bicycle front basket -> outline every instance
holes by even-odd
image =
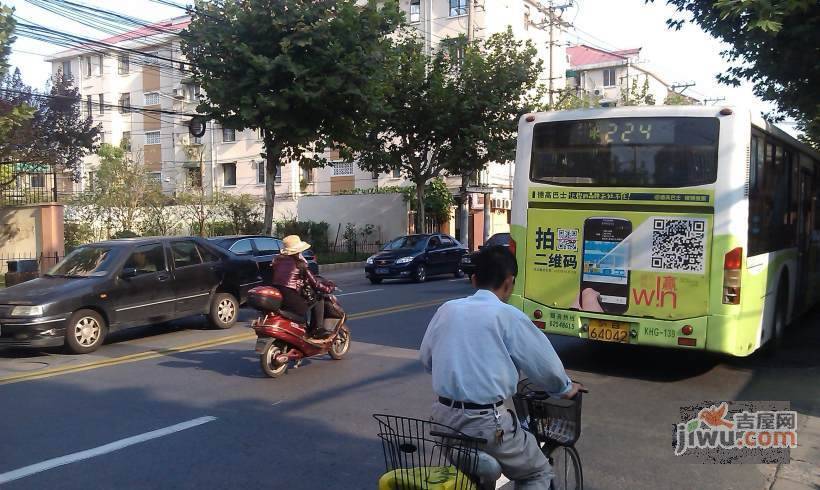
[[[514,401],[520,418],[525,420],[529,431],[533,433],[539,442],[565,446],[573,446],[580,437],[581,429],[581,418],[582,396],[579,392],[572,400],[553,398],[545,398],[529,395],[516,395]]]

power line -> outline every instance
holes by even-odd
[[[99,107],[123,109],[127,112],[139,112],[157,114],[163,114],[192,117],[203,117],[203,114],[193,113],[189,113],[159,109],[153,109],[145,107],[119,104],[111,104],[105,103],[101,104],[97,101],[91,100],[90,102],[92,106]],[[31,92],[20,91],[12,89],[0,88],[0,92],[12,93],[30,96],[36,98],[70,99],[79,104],[88,104],[90,101],[79,96],[75,97],[67,95],[58,95],[42,94]]]

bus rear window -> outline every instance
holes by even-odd
[[[719,124],[717,118],[618,118],[538,123],[534,128],[530,175],[531,181],[564,185],[639,187],[681,187],[714,183],[717,175],[717,151]]]

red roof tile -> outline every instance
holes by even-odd
[[[601,63],[624,61],[628,58],[639,55],[641,48],[637,48],[614,51],[607,51],[585,45],[572,46],[567,48],[567,54],[569,58],[570,64],[573,68]]]

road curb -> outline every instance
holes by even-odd
[[[364,267],[365,262],[363,261],[361,262],[349,262],[345,263],[329,264],[319,265],[319,272],[322,273],[336,271],[351,270]]]

